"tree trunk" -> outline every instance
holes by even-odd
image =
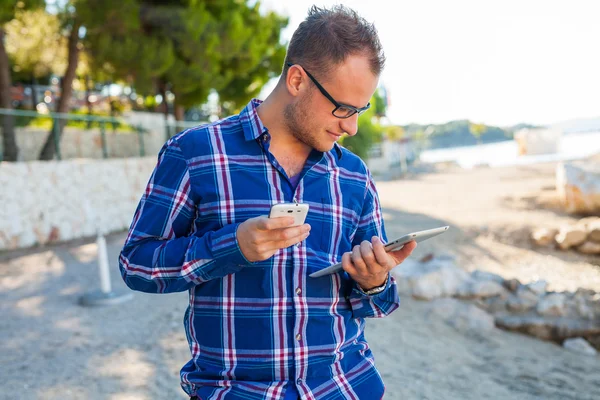
[[[36,87],[37,89],[37,82],[38,84],[36,77],[32,73],[32,77],[31,82],[32,82],[31,87],[32,92],[31,93],[32,110],[35,111],[37,110],[36,105],[37,107],[37,92]]]
[[[0,108],[9,110],[12,109],[11,86],[12,86],[10,68],[8,57],[4,44],[5,32],[0,27]],[[18,155],[18,150],[14,128],[15,123],[14,116],[10,115],[0,115],[2,121],[3,143],[3,155],[2,159],[6,161],[17,161]]]
[[[58,103],[57,112],[62,113],[68,113],[70,102],[72,95],[72,84],[75,76],[78,63],[79,51],[79,33],[80,22],[75,19],[68,40],[68,62],[66,71],[61,81],[61,95]],[[60,141],[64,127],[67,121],[63,119],[54,119],[54,125],[58,122],[57,139],[54,138],[54,127],[50,132],[43,147],[39,157],[40,160],[50,160],[54,158],[55,152],[55,140]]]
[[[167,87],[166,83],[163,79],[159,79],[156,84],[157,89],[163,100],[161,104],[164,117],[165,130],[166,140],[170,139],[176,132],[173,132],[170,124],[169,123],[169,107],[166,95]],[[172,128],[175,130],[175,127]]]
[[[92,108],[92,104],[90,100],[91,93],[90,86],[90,80],[91,82],[89,75],[86,75],[85,83],[86,87],[86,103],[88,112],[88,116],[92,116],[93,112]],[[91,129],[92,125],[92,121],[90,118],[87,123],[87,129]]]
[[[184,121],[185,117],[185,107],[175,102],[174,105],[174,115],[176,122],[176,129],[177,133],[178,133],[184,130],[185,128],[182,123],[177,123]]]

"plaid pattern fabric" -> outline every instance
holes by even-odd
[[[136,210],[119,262],[122,278],[131,289],[150,293],[189,292],[189,302],[184,321],[192,359],[181,369],[181,386],[190,395],[205,399],[281,399],[288,383],[304,399],[379,399],[383,396],[384,385],[375,367],[372,354],[364,335],[365,318],[386,316],[399,306],[395,280],[390,278],[386,289],[381,294],[366,296],[345,272],[312,279],[309,274],[340,261],[342,254],[361,242],[377,236],[386,241],[380,206],[373,180],[364,164],[358,157],[336,144],[331,151],[324,153],[313,151],[308,159],[297,187],[292,186],[285,172],[269,151],[270,135],[257,116],[258,100],[252,100],[240,114],[211,124],[186,130],[170,139],[160,151],[157,165]],[[241,252],[235,235],[238,225],[249,218],[268,214],[271,204],[285,202],[306,202],[311,206],[306,220],[312,227],[309,237],[302,243],[279,251],[267,261],[249,263]]]

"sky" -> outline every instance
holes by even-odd
[[[341,3],[354,9],[378,29],[387,60],[380,82],[389,92],[388,116],[391,123],[404,125],[410,123],[441,123],[461,119],[498,126],[508,126],[523,122],[544,125],[572,119],[600,117],[600,0],[376,0],[348,1],[261,0],[263,9],[276,11],[291,18],[289,24],[282,34],[282,40],[287,42],[312,5],[325,6]],[[274,86],[274,80],[260,93],[263,99]]]

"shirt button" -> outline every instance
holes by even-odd
[[[302,337],[301,334],[297,334],[296,336],[296,340],[299,341],[303,338]]]
[[[268,141],[268,135],[266,134],[263,135],[263,140],[264,142]]]
[[[302,246],[302,242],[298,242],[296,245],[296,247],[300,248]]]
[[[295,291],[297,295],[300,295],[302,292],[301,288],[297,287]]]
[[[297,379],[296,383],[299,385],[302,384],[303,380],[301,379]]]

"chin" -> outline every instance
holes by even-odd
[[[320,144],[318,148],[315,149],[321,152],[326,152],[331,151],[334,147],[335,142],[333,143],[326,143]]]

